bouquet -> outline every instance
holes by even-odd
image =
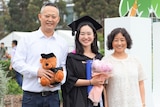
[[[112,65],[109,63],[105,62],[101,60],[95,59],[94,61],[93,59],[92,66],[92,77],[98,76],[96,77],[100,79],[100,80],[105,82],[106,79],[112,76],[112,72],[111,74],[112,69]],[[94,106],[98,106],[98,102],[100,102],[101,97],[103,89],[103,84],[97,86],[95,86],[94,85],[89,93],[88,98],[92,101]]]

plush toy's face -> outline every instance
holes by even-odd
[[[41,54],[42,58],[40,61],[42,65],[42,66],[44,69],[48,69],[55,68],[57,63],[55,62],[57,62],[56,57],[53,53],[48,53],[50,54]]]
[[[48,69],[55,68],[57,63],[56,62],[56,57],[52,57],[47,59],[42,58],[40,61],[42,65],[42,66],[44,69]]]

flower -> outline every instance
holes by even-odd
[[[111,72],[113,68],[111,64],[98,59],[94,59],[96,60],[93,60],[92,65],[92,77],[98,76],[97,77],[100,79],[98,80],[104,81],[110,77],[112,76]],[[98,102],[100,102],[100,99],[102,94],[103,88],[103,84],[97,86],[93,86],[90,92],[89,91],[89,95],[88,98],[92,101],[94,106],[98,106]]]
[[[100,72],[98,73],[103,72],[107,73],[105,72],[111,72],[113,67],[112,66],[111,64],[98,59],[94,59],[96,60],[93,60],[92,65],[92,72]]]

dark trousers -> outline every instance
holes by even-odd
[[[22,87],[23,76],[21,74],[14,70],[15,72],[15,74],[16,80],[19,86]]]
[[[58,91],[53,92],[49,94],[45,95],[37,93],[35,93],[24,91],[23,95],[22,106],[23,107],[60,107],[60,101]]]

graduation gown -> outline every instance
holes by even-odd
[[[81,87],[75,86],[76,81],[79,79],[86,79],[86,60],[92,60],[92,59],[86,56],[74,53],[69,53],[67,57],[66,65],[67,73],[66,81],[62,86],[62,91],[63,103],[63,107],[93,107],[93,106],[92,102],[88,99],[87,86],[79,86]],[[95,57],[95,59],[101,59],[103,57],[99,52]]]

